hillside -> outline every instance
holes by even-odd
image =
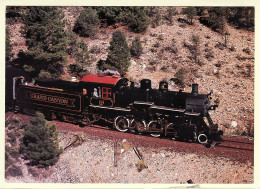
[[[213,121],[219,125],[226,135],[233,134],[253,136],[254,130],[254,55],[255,48],[254,43],[254,32],[247,31],[242,29],[237,29],[232,26],[228,25],[228,30],[230,34],[227,39],[227,46],[223,46],[226,36],[212,30],[199,22],[197,15],[194,20],[194,24],[190,25],[181,21],[186,19],[186,15],[181,13],[181,7],[177,7],[177,14],[173,16],[173,23],[171,26],[166,20],[162,19],[160,25],[156,27],[149,26],[145,33],[137,34],[129,31],[127,27],[119,24],[115,26],[100,27],[94,39],[81,37],[86,43],[90,51],[93,62],[88,70],[92,73],[98,73],[97,67],[97,63],[100,59],[105,60],[107,56],[109,44],[114,31],[120,30],[125,33],[129,46],[131,45],[134,38],[138,35],[142,41],[143,53],[139,59],[132,58],[130,67],[126,76],[137,84],[139,80],[146,78],[151,79],[153,88],[158,88],[158,83],[163,79],[168,81],[170,85],[170,90],[179,90],[180,88],[171,80],[180,68],[184,68],[186,72],[184,91],[191,91],[191,83],[199,83],[199,93],[209,93],[212,89],[214,92],[213,100],[220,99],[219,108],[211,114]],[[13,59],[17,58],[17,55],[20,50],[26,50],[25,40],[20,33],[20,29],[22,25],[20,18],[7,19],[7,25],[10,27],[11,39],[14,54]],[[70,31],[73,27],[82,7],[62,7],[67,23],[66,29]],[[197,45],[199,52],[199,64],[194,61],[194,54],[190,53],[189,46],[192,43],[191,38],[193,34],[199,36],[199,41]],[[70,77],[65,67],[65,74],[61,77],[68,80]],[[161,6],[158,10],[161,14],[165,14],[166,8]],[[75,61],[69,55],[67,65]]]

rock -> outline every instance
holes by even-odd
[[[135,66],[136,65],[136,61],[134,60],[129,61],[131,62],[131,65]]]
[[[218,69],[214,68],[213,71],[214,76],[215,75],[219,73]]]
[[[231,124],[231,128],[236,128],[238,124],[236,121],[232,121]]]
[[[165,155],[163,152],[160,152],[160,154],[164,159]]]

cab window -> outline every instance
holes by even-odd
[[[102,98],[105,99],[111,99],[111,96],[112,92],[111,88],[103,87],[102,90]]]

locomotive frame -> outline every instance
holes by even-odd
[[[130,85],[128,79],[115,75],[101,75],[87,75],[77,82],[48,79],[37,80],[33,83],[29,83],[25,82],[23,77],[17,77],[13,78],[13,98],[15,106],[15,112],[24,112],[32,110],[41,111],[49,121],[55,117],[61,121],[73,122],[82,126],[93,124],[100,120],[104,120],[109,123],[113,123],[113,128],[121,132],[127,132],[144,134],[148,134],[154,137],[163,137],[188,141],[198,142],[202,144],[209,144],[213,145],[221,142],[223,133],[213,121],[210,117],[209,111],[216,109],[217,105],[211,105],[210,102],[212,93],[206,94],[198,94],[198,84],[193,84],[191,93],[179,91],[169,91],[167,82],[161,81],[159,85],[159,89],[152,89],[150,79],[144,79],[140,81],[140,87],[135,87],[132,81]]]

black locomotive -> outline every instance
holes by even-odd
[[[179,139],[189,141],[196,141],[203,144],[210,144],[220,142],[223,132],[218,129],[218,125],[214,124],[209,114],[209,110],[213,110],[218,106],[210,104],[212,93],[206,94],[198,94],[198,84],[193,84],[191,93],[181,91],[168,91],[168,82],[162,81],[159,84],[159,89],[151,89],[151,80],[147,79],[141,80],[140,87],[135,87],[133,82],[129,82],[127,78],[122,78],[117,75],[87,75],[78,82],[48,79],[39,79],[32,83],[25,82],[23,77],[17,77],[13,78],[13,98],[16,112],[20,111],[27,112],[31,110],[41,111],[45,116],[49,120],[56,118],[62,121],[67,121],[76,123],[82,126],[92,124],[100,120],[104,120],[113,124],[113,128],[122,132],[130,132],[146,134],[156,137],[167,137],[173,139]]]

